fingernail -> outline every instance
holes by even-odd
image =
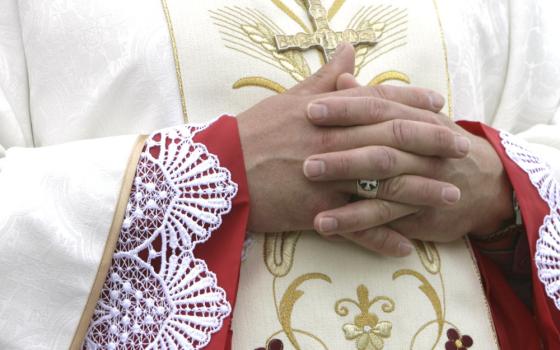
[[[338,223],[336,219],[329,217],[324,217],[326,218],[321,218],[319,221],[319,228],[320,232],[325,233],[331,232],[337,229],[338,225]]]
[[[429,94],[429,97],[433,108],[436,109],[442,109],[445,104],[445,99],[440,94],[433,92]]]
[[[328,107],[322,104],[315,104],[313,103],[309,105],[308,110],[308,114],[309,118],[315,121],[319,121],[327,118],[328,112]]]
[[[471,144],[469,139],[463,136],[456,136],[455,141],[457,149],[459,152],[466,155],[469,152]]]
[[[304,164],[304,173],[306,177],[311,178],[320,176],[324,174],[325,172],[325,163],[324,161],[316,160],[307,160]]]
[[[460,200],[461,196],[460,190],[454,187],[447,187],[442,190],[442,198],[447,202],[451,204],[453,204]]]
[[[398,247],[399,253],[402,257],[410,255],[412,253],[413,247],[411,244],[404,242],[400,242]]]

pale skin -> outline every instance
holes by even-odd
[[[341,45],[334,60],[316,74],[284,94],[269,98],[238,116],[251,200],[250,230],[258,232],[278,232],[313,228],[326,237],[341,236],[382,255],[403,256],[410,254],[412,247],[409,237],[446,243],[470,233],[484,235],[495,231],[512,216],[511,188],[497,155],[486,141],[467,132],[438,113],[444,104],[443,97],[427,89],[383,86],[372,88],[359,87],[353,78],[354,52],[350,45]],[[383,179],[377,198],[350,202],[351,196],[356,193],[356,179]]]

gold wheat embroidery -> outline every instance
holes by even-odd
[[[210,12],[215,24],[219,28],[227,48],[240,52],[287,73],[298,83],[311,75],[310,69],[301,52],[293,51],[278,53],[274,41],[275,33],[282,33],[281,29],[269,18],[260,11],[247,8],[230,7]],[[253,85],[275,90],[284,89],[280,84],[261,77],[253,77],[253,79],[246,80],[242,83],[236,82],[237,87]],[[269,83],[264,83],[265,79]]]
[[[360,45],[356,48],[356,66],[355,75],[359,75],[362,69],[373,61],[381,56],[406,44],[408,17],[407,9],[400,9],[390,5],[380,5],[361,8],[349,22],[348,27],[352,29],[359,30],[370,27],[383,26],[383,34],[379,40],[378,44],[374,46]]]
[[[210,11],[210,15],[219,31],[227,48],[269,65],[288,74],[297,84],[311,75],[310,67],[303,54],[295,50],[278,52],[274,39],[275,35],[286,33],[270,18],[258,10],[234,6]],[[349,22],[348,28],[356,30],[362,30],[366,28],[375,28],[382,32],[378,44],[373,46],[362,45],[356,46],[356,77],[360,74],[363,68],[381,56],[406,44],[407,28],[407,10],[398,8],[391,5],[380,5],[374,6],[362,7]],[[248,87],[259,87],[278,93],[284,93],[288,88],[275,81],[262,76],[244,77],[233,83],[233,88],[238,89]],[[310,29],[302,18],[298,17],[292,9],[281,0],[270,0],[274,6],[296,23],[305,33],[312,33]],[[388,71],[378,75],[369,82],[369,86],[377,85],[390,80],[395,80],[410,84],[410,79],[406,74],[395,71]],[[345,4],[347,0],[335,0],[328,12],[328,19],[332,20]],[[296,5],[307,11],[305,0],[293,0]]]

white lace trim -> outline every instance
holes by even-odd
[[[209,343],[211,335],[222,327],[223,320],[232,311],[224,290],[218,286],[215,274],[210,271],[204,261],[194,257],[193,252],[196,245],[209,239],[212,232],[221,225],[223,215],[231,211],[231,201],[237,192],[237,185],[233,182],[229,171],[220,166],[218,158],[209,152],[205,146],[192,140],[195,134],[208,127],[204,125],[165,129],[150,135],[140,157],[136,175],[112,265],[95,310],[83,347],[89,349],[201,349]]]
[[[560,184],[554,176],[550,166],[543,160],[531,152],[523,141],[506,132],[501,132],[500,136],[507,155],[522,169],[527,173],[533,185],[538,191],[542,199],[547,203],[550,208],[550,213],[545,218],[543,224],[539,230],[539,238],[536,245],[535,261],[537,268],[539,278],[545,287],[547,295],[554,301],[557,308],[560,309]]]

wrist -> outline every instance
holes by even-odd
[[[499,158],[492,148],[488,145],[491,150],[492,160],[481,163],[491,168],[490,174],[492,174],[486,182],[489,196],[486,197],[487,204],[480,207],[485,209],[480,214],[480,219],[476,220],[478,225],[473,228],[470,233],[474,238],[483,239],[507,228],[515,223],[515,206],[516,200],[514,194],[513,189],[506,172]]]

